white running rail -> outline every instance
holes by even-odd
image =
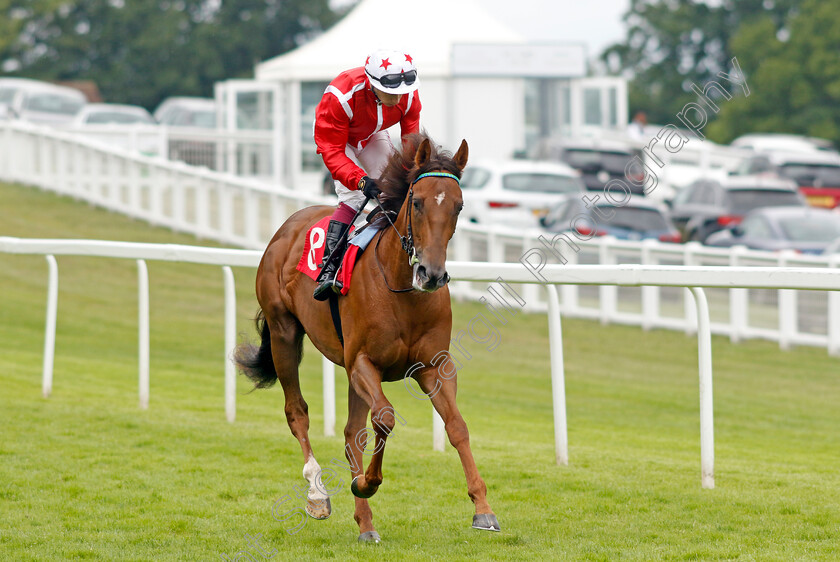
[[[757,267],[609,265],[553,265],[545,265],[541,272],[547,294],[551,361],[552,397],[554,410],[556,459],[559,464],[568,464],[564,369],[562,354],[561,309],[557,288],[593,285],[623,287],[675,287],[689,289],[695,300],[698,347],[701,436],[701,483],[704,488],[714,488],[714,463],[711,328],[708,306],[703,288],[801,290],[831,291],[833,336],[838,336],[840,269]],[[149,397],[149,358],[148,276],[145,260],[175,261],[222,266],[225,280],[225,400],[227,419],[232,422],[235,418],[235,373],[230,357],[236,343],[234,280],[229,267],[257,267],[262,252],[187,246],[82,240],[28,239],[0,237],[0,253],[45,255],[49,265],[49,280],[43,375],[43,394],[49,396],[52,386],[58,287],[58,272],[56,256],[65,255],[133,259],[138,263],[139,317],[139,386],[140,408],[147,408]],[[536,288],[534,274],[521,264],[450,262],[447,267],[453,279],[460,282],[496,282],[524,284],[523,294],[532,294],[524,288]],[[334,371],[332,364],[324,361],[325,398],[325,419],[335,424]],[[442,426],[435,424],[433,443],[442,448]],[[325,427],[325,433],[334,435],[334,428]]]

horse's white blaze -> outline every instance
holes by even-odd
[[[445,198],[445,194],[446,193],[442,192],[435,196],[435,200],[439,206],[441,204]]]
[[[320,482],[321,468],[314,456],[310,456],[303,468],[303,477],[309,482],[308,499],[317,501],[328,498],[322,482]]]

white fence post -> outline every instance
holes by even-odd
[[[797,295],[796,291],[781,288],[778,292],[778,317],[779,347],[783,350],[790,350],[794,337],[798,331],[797,302]],[[786,267],[789,259],[795,256],[794,252],[790,250],[783,250],[779,255],[779,267]]]
[[[828,293],[828,314],[827,323],[828,341],[827,345],[829,354],[833,356],[840,356],[840,291],[832,291]],[[834,268],[840,267],[840,255],[834,254],[829,261],[829,267]]]
[[[563,284],[559,289],[562,296],[562,309],[567,314],[572,315],[576,314],[580,310],[579,295],[579,289],[578,285],[570,284]],[[579,252],[568,252],[567,261],[567,265],[577,265],[579,261]]]
[[[697,326],[696,307],[692,306],[689,288],[685,288],[684,292],[685,330],[686,335],[692,335]],[[703,246],[698,242],[692,241],[685,244],[683,250],[683,262],[685,266],[692,266],[696,265],[695,253]]]
[[[648,331],[655,327],[658,322],[660,314],[660,292],[659,287],[653,286],[644,286],[641,288],[642,308],[642,329]],[[653,251],[658,245],[658,241],[651,239],[642,240],[641,251],[641,263],[644,265],[655,265],[659,262],[653,258]]]
[[[236,346],[236,303],[235,284],[232,269],[228,266],[223,266],[225,302],[225,345],[224,349],[225,365],[225,408],[227,421],[234,423],[236,415],[236,374],[233,359],[233,353]]]
[[[336,410],[335,377],[335,365],[328,359],[322,355],[322,374],[323,388],[324,416],[324,435],[328,437],[335,437]]]
[[[145,261],[141,259],[136,261],[138,266],[138,339],[139,371],[138,375],[139,383],[139,404],[141,409],[148,409],[150,392],[149,387],[149,351],[150,347],[149,332],[149,291],[148,270]]]
[[[618,287],[614,285],[601,285],[599,288],[600,321],[602,325],[607,325],[615,318],[617,311],[617,301]],[[613,265],[617,263],[616,254],[610,252],[611,247],[616,238],[609,236],[605,236],[599,239],[599,263],[602,265]]]
[[[58,287],[58,274],[57,261],[53,255],[45,255],[48,265],[48,285],[47,306],[43,363],[42,378],[42,391],[44,398],[48,398],[51,394],[53,378],[55,343],[57,311]]]
[[[748,294],[747,289],[739,288],[734,288],[729,290],[730,306],[730,342],[735,343],[740,342],[745,333],[748,322]],[[735,267],[740,265],[740,257],[747,251],[747,247],[742,245],[735,245],[731,250],[729,262],[731,266]]]
[[[698,348],[700,411],[701,453],[701,484],[703,488],[714,489],[714,431],[712,357],[710,320],[708,304],[703,288],[693,287],[690,290],[695,299],[697,314],[697,326]]]
[[[554,419],[555,455],[557,464],[568,465],[569,461],[566,409],[564,363],[562,331],[559,300],[556,286],[548,283],[546,287],[548,295],[548,310],[552,396]]]

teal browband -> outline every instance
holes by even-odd
[[[428,172],[419,175],[412,183],[412,185],[421,179],[428,177],[444,177],[453,179],[460,184],[459,178],[453,174],[448,173],[444,172]]]

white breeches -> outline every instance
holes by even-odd
[[[386,131],[379,131],[372,136],[364,148],[359,150],[348,144],[346,148],[346,155],[366,172],[369,177],[376,179],[381,175],[394,149],[391,141],[390,134]],[[365,197],[363,193],[355,189],[350,189],[335,179],[335,188],[339,203],[344,203],[356,210],[358,210],[364,201]]]

